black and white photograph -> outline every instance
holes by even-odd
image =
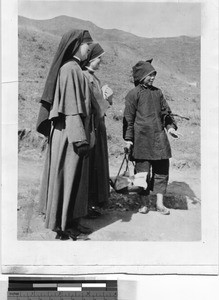
[[[18,125],[19,146],[18,163],[18,240],[50,240],[133,241],[196,241],[201,239],[200,150],[200,63],[201,7],[199,3],[149,3],[47,2],[36,1],[32,2],[19,0],[18,33],[19,90],[18,107],[19,114]]]
[[[22,248],[26,244],[27,261],[14,263],[31,271],[31,260],[36,265],[99,265],[115,265],[119,271],[119,265],[150,266],[146,273],[154,272],[157,266],[173,266],[172,270],[178,270],[177,266],[201,265],[200,261],[205,257],[208,273],[214,272],[216,249],[207,257],[212,242],[217,242],[217,219],[218,205],[215,198],[217,169],[211,169],[213,161],[217,162],[217,150],[211,138],[218,139],[214,112],[218,107],[216,99],[218,85],[208,89],[210,80],[206,79],[206,71],[212,75],[214,84],[218,74],[214,77],[210,70],[212,61],[218,60],[218,50],[214,48],[209,58],[207,54],[209,31],[214,25],[207,13],[213,10],[211,5],[207,6],[205,1],[138,1],[38,1],[17,0],[16,10],[17,39],[14,51],[17,56],[16,75],[13,81],[16,87],[12,102],[7,103],[7,112],[15,103],[15,118],[16,142],[16,160],[10,167],[16,171],[16,188],[10,191],[13,195],[6,205],[13,204],[16,240]],[[65,249],[64,256],[53,262],[61,250]],[[201,256],[194,256],[202,247],[206,247]],[[94,255],[97,248],[101,253],[101,261]],[[73,248],[75,254],[71,264],[69,255]],[[54,251],[47,261],[43,254]],[[32,247],[40,251],[35,254],[30,254]],[[7,85],[8,95],[13,91]],[[145,250],[149,253],[141,260]],[[111,255],[103,255],[108,250]],[[90,250],[91,255],[85,255]]]

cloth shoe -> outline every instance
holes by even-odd
[[[141,207],[138,211],[138,212],[142,214],[147,214],[149,211],[148,207],[146,206]]]

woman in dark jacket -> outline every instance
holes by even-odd
[[[151,188],[157,195],[157,211],[166,215],[170,213],[168,209],[163,204],[163,195],[165,194],[167,186],[169,173],[169,159],[171,156],[171,149],[165,129],[174,137],[177,137],[176,131],[177,127],[169,107],[160,89],[153,86],[153,82],[156,75],[156,72],[152,65],[151,66],[151,61],[139,61],[133,68],[133,76],[136,87],[129,92],[126,97],[123,128],[123,137],[127,143],[127,147],[132,151],[132,155],[135,162],[135,168],[137,173],[146,172],[148,185],[147,189],[143,192],[141,197],[142,201],[142,206],[139,210],[140,213],[148,213],[148,197]],[[152,178],[149,174],[152,167]]]

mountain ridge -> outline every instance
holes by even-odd
[[[103,29],[90,22],[67,16],[60,16],[46,20],[37,20],[29,19],[25,17],[19,16],[18,20],[19,28],[28,31],[28,29],[39,30],[44,33],[51,34],[58,40],[65,32],[73,28],[78,29],[88,29],[94,40],[103,44],[106,48],[106,52],[112,53],[120,59],[123,60],[127,55],[122,55],[123,50],[130,53],[130,57],[127,57],[128,63],[130,59],[134,65],[134,59],[138,60],[143,59],[154,58],[154,63],[161,63],[161,67],[167,65],[176,73],[178,69],[183,75],[184,73],[193,81],[199,81],[200,65],[200,37],[189,37],[185,36],[165,38],[146,38],[137,36],[118,29]],[[189,58],[193,52],[193,59]]]
[[[87,20],[83,20],[78,18],[72,17],[66,15],[62,15],[54,17],[50,19],[33,19],[23,16],[19,15],[18,18],[18,23],[20,24],[26,22],[31,22],[36,24],[37,22],[42,23],[46,23],[52,21],[56,21],[56,20],[65,22],[68,20],[78,24],[78,23],[82,25],[82,27],[86,27],[87,26],[92,28],[100,29],[106,32],[120,33],[129,35],[130,37],[144,39],[166,39],[185,38],[195,38],[199,39],[201,37],[199,36],[192,36],[184,35],[168,37],[145,37],[135,34],[116,28],[103,28],[96,25],[91,21]],[[88,29],[86,28],[81,28],[84,29]]]

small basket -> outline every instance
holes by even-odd
[[[110,184],[113,189],[118,193],[122,194],[137,193],[141,192],[143,189],[143,187],[134,185],[134,181],[135,177],[134,176],[130,176],[129,165],[129,154],[126,147],[125,149],[124,147],[124,157],[118,172],[117,176],[111,177],[110,178]],[[126,163],[126,167],[124,173],[120,174],[122,168],[124,164],[125,163]],[[132,161],[133,165],[135,164]]]

